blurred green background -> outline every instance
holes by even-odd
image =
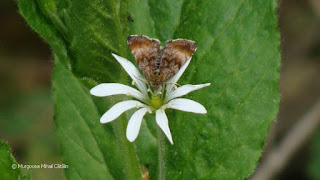
[[[59,144],[55,138],[54,133],[55,126],[53,120],[53,104],[50,92],[50,84],[53,61],[49,46],[34,32],[28,27],[17,11],[16,2],[11,0],[0,0],[0,91],[0,139],[9,143],[18,162],[23,164],[62,163],[59,153]],[[269,153],[290,129],[293,124],[320,98],[320,0],[281,0],[278,10],[279,21],[282,43],[281,47],[282,57],[281,79],[280,81],[281,99],[280,112],[277,119],[271,127],[269,136],[260,163],[262,163]],[[320,179],[320,132],[305,140],[304,146],[298,150],[288,164],[274,179]],[[32,179],[65,179],[63,169],[31,169]]]

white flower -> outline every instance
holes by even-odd
[[[191,60],[191,57],[169,81],[155,92],[153,92],[144,76],[140,74],[139,70],[128,60],[122,57],[112,54],[128,74],[133,80],[133,84],[138,88],[136,89],[129,86],[117,83],[103,83],[98,85],[91,89],[90,93],[95,96],[102,97],[121,94],[131,96],[138,100],[127,100],[117,103],[112,107],[101,117],[100,122],[103,123],[107,123],[113,121],[126,111],[134,108],[138,109],[131,117],[128,123],[126,133],[127,139],[132,142],[137,138],[143,117],[147,112],[151,113],[155,111],[156,118],[156,122],[173,145],[173,142],[168,123],[168,119],[165,113],[165,109],[169,108],[189,112],[202,114],[206,114],[207,112],[204,106],[195,101],[183,98],[178,98],[193,91],[194,91],[210,85],[211,83],[195,85],[184,85],[177,88],[175,85],[187,67]]]

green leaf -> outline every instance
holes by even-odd
[[[30,177],[29,172],[23,169],[19,168],[18,169],[18,164],[11,153],[11,150],[8,144],[4,142],[0,141],[0,179],[5,180],[20,179],[25,180],[30,179]]]
[[[95,0],[90,1],[80,0],[19,0],[19,10],[29,25],[47,41],[53,49],[55,57],[55,65],[53,79],[53,90],[55,105],[56,134],[61,144],[62,155],[65,163],[69,165],[66,174],[69,179],[140,179],[142,174],[148,174],[153,179],[243,179],[252,174],[259,158],[270,125],[278,111],[279,97],[278,86],[280,61],[279,44],[279,33],[277,28],[276,1],[237,0],[219,1],[192,0],[188,1],[152,0],[119,1]],[[134,61],[126,44],[126,39],[129,34],[141,34],[160,39],[163,43],[168,39],[184,38],[196,41],[199,47],[179,84],[195,84],[211,82],[211,86],[186,96],[203,104],[208,109],[208,114],[203,115],[167,110],[174,145],[170,144],[157,129],[153,115],[147,115],[135,144],[129,143],[125,137],[125,128],[132,111],[106,126],[99,123],[100,116],[115,103],[121,101],[124,97],[93,98],[89,93],[89,89],[100,82],[115,82],[129,84],[130,80],[121,67],[111,56],[111,51]],[[127,20],[128,16],[133,18],[133,22]]]
[[[120,67],[111,56],[111,51],[121,55],[126,54],[126,39],[127,35],[126,26],[126,1],[58,1],[48,0],[38,1],[20,0],[18,5],[20,12],[30,26],[48,42],[53,49],[55,57],[55,64],[53,76],[53,91],[55,107],[56,134],[61,144],[61,150],[64,161],[69,167],[66,171],[67,177],[71,179],[111,179],[115,178],[128,179],[139,179],[141,175],[133,144],[128,142],[125,137],[126,117],[112,124],[104,125],[100,124],[99,120],[102,114],[110,107],[108,104],[114,104],[117,99],[111,100],[111,103],[105,100],[91,97],[88,87],[92,87],[102,81],[127,82],[127,77],[124,72],[120,71]]]
[[[212,86],[186,96],[203,104],[208,110],[207,116],[169,110],[168,115],[170,127],[175,144],[171,146],[167,141],[165,145],[164,164],[158,168],[164,172],[158,173],[169,179],[244,179],[253,173],[261,154],[264,141],[268,133],[270,124],[275,118],[278,111],[279,97],[278,86],[280,61],[279,44],[279,33],[277,29],[277,18],[275,13],[276,1],[265,0],[261,1],[250,0],[242,1],[237,0],[221,1],[154,1],[139,0],[129,4],[129,11],[134,21],[130,26],[131,34],[142,34],[160,39],[162,43],[169,39],[184,38],[193,40],[197,42],[198,48],[186,72],[179,82],[181,84],[195,84],[211,82]]]

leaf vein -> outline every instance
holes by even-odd
[[[97,146],[97,148],[101,154],[101,155],[103,158],[103,163],[106,169],[109,171],[105,160],[103,155],[102,151],[99,146],[95,136],[94,136],[92,131],[91,129],[81,114],[81,113],[78,109],[76,105],[69,96],[66,96],[66,99],[68,99],[74,108],[76,110],[77,114],[82,121],[83,121],[87,128],[88,128],[93,140],[94,140],[94,142]],[[84,92],[85,96],[87,96],[83,90],[84,89],[80,88],[83,94]],[[60,88],[56,86],[57,90],[58,89]],[[90,99],[92,98],[86,97]],[[95,106],[94,106],[95,108],[97,107]],[[97,109],[96,110],[97,112]]]
[[[64,133],[66,136],[64,136],[69,138],[67,139],[70,139],[72,143],[76,145],[86,153],[86,154],[97,162],[105,168],[105,166],[103,162],[99,161],[99,159],[97,159],[86,150],[83,146],[78,143],[72,138],[71,137],[67,132],[63,126],[60,126],[60,128]]]
[[[109,49],[114,52],[117,52],[115,47],[114,47],[101,38],[100,35],[98,35],[94,29],[91,24],[82,19],[78,17],[77,18],[77,19],[87,25],[83,27],[87,28],[87,30],[89,30],[95,39],[102,45],[108,49]]]
[[[212,37],[212,42],[208,45],[206,49],[204,49],[202,55],[199,55],[199,59],[203,59],[202,58],[213,46],[215,41],[232,25],[239,12],[239,11],[245,0],[242,0],[239,6],[236,11],[235,15],[232,17],[230,21],[224,29],[219,33],[218,33],[216,37]]]

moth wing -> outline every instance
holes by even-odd
[[[155,81],[156,75],[156,69],[157,71],[156,63],[160,49],[160,44],[159,40],[155,39],[152,39],[145,36],[133,35],[132,35],[128,37],[128,45],[140,69],[149,82],[153,83]]]
[[[179,39],[175,40],[167,41],[164,47],[161,51],[162,55],[160,61],[160,73],[159,75],[160,83],[164,83],[168,80],[178,72],[182,65],[184,65],[187,60],[193,55],[196,50],[197,46],[195,42],[190,40],[184,39]]]

